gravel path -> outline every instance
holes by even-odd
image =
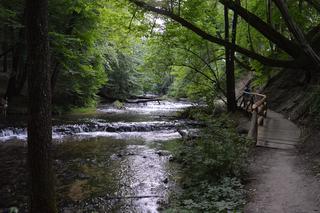
[[[245,213],[305,213],[320,212],[320,190],[319,183],[315,177],[305,168],[305,164],[301,158],[297,154],[295,150],[281,150],[259,147],[261,148],[257,148],[253,162],[250,167],[251,182],[247,187],[250,191],[250,201],[246,206]]]
[[[250,192],[250,200],[245,209],[245,213],[305,213],[320,212],[320,184],[316,178],[307,168],[307,163],[298,155],[297,151],[293,146],[299,142],[297,139],[300,135],[299,129],[291,122],[287,120],[280,114],[270,111],[264,127],[259,130],[259,136],[258,145],[261,146],[256,148],[249,170],[250,178],[250,182],[247,186]]]

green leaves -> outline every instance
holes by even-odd
[[[243,138],[239,137],[235,132],[233,122],[227,117],[223,116],[219,118],[206,117],[208,127],[200,133],[200,138],[190,141],[186,141],[175,148],[174,154],[177,162],[182,165],[183,173],[180,184],[183,186],[183,190],[174,200],[171,204],[171,208],[167,212],[202,212],[236,212],[240,210],[245,202],[245,190],[240,180],[244,172],[244,166],[245,166],[250,145],[250,142]]]
[[[127,29],[131,16],[127,8],[117,1],[75,0],[56,0],[50,2],[50,31],[51,46],[53,51],[53,55],[57,62],[61,65],[56,88],[55,99],[55,103],[59,105],[63,105],[67,108],[91,105],[95,102],[97,93],[107,82],[107,77],[109,74],[109,80],[107,87],[112,88],[110,91],[113,95],[123,99],[137,90],[135,69],[136,61],[132,56],[135,48],[137,39],[133,33],[130,37]]]
[[[113,99],[117,99],[124,100],[132,95],[136,95],[141,89],[137,82],[138,82],[139,74],[136,69],[137,65],[137,62],[134,57],[123,53],[119,51],[116,51],[115,54],[107,55],[107,60],[108,62],[106,67],[106,71],[109,77],[109,80],[105,87],[106,90],[109,91],[109,96],[115,98]]]

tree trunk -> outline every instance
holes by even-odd
[[[272,0],[266,0],[266,7],[267,15],[266,13],[267,19],[267,23],[274,28],[273,24],[272,23]],[[269,40],[269,45],[272,52],[274,51],[273,43],[270,41]]]
[[[24,56],[26,49],[26,35],[25,28],[21,28],[19,31],[18,36],[18,41],[14,47],[12,49],[12,64],[11,68],[10,79],[7,88],[6,95],[9,99],[14,96],[18,95],[21,91],[22,87],[24,84],[26,80],[25,75],[26,77],[26,63],[23,56]],[[25,19],[25,15],[26,11],[24,11],[22,20],[26,20]],[[13,34],[12,37],[15,33],[11,33]],[[23,24],[25,24],[25,21],[24,22]]]
[[[234,12],[234,14],[232,24],[232,31],[231,40],[232,46],[229,48],[225,47],[226,63],[226,74],[227,96],[227,107],[229,112],[232,112],[236,111],[237,106],[235,92],[235,76],[234,72],[235,68],[235,50],[236,40],[237,24],[238,16],[237,12]],[[229,22],[228,9],[225,5],[224,9],[225,27],[225,40],[229,42]],[[239,0],[237,3],[240,4]]]
[[[7,58],[8,54],[5,54],[3,57],[3,70],[1,70],[5,73],[7,73]],[[7,44],[5,41],[3,44],[3,50],[7,50],[8,46],[7,48]]]
[[[320,58],[310,45],[301,29],[300,28],[293,19],[290,15],[289,12],[287,5],[283,0],[273,0],[276,5],[280,11],[289,30],[297,41],[301,49],[302,49],[306,60],[307,58],[315,65],[311,67],[307,67],[311,73],[308,74],[309,78],[310,78],[312,74],[316,71],[320,71]]]
[[[7,88],[6,95],[10,100],[13,96],[17,95],[16,87],[16,83],[17,75],[21,66],[21,62],[22,52],[21,44],[20,43],[13,49],[12,58],[12,68]]]
[[[234,46],[236,45],[237,27],[238,21],[238,15],[236,11],[234,11],[233,19],[232,24],[232,34],[231,41],[232,45],[230,51],[230,62],[231,66],[230,71],[231,69],[232,74],[230,77],[230,81],[232,81],[232,86],[231,84],[230,90],[232,90],[232,98],[234,110],[236,110],[237,106],[237,104],[235,92],[235,73],[234,75],[235,69],[235,50]],[[240,0],[236,0],[236,3],[240,5]]]
[[[31,188],[30,195],[30,212],[35,213],[57,213],[56,206],[54,184],[54,178],[52,166],[51,148],[52,140],[51,107],[51,91],[49,65],[48,23],[48,0],[26,0],[27,16],[27,44],[28,58],[27,62],[28,66],[28,89],[29,99],[28,108],[29,112],[28,121],[28,164],[30,171],[30,184]]]
[[[225,47],[226,68],[225,73],[226,71],[226,81],[227,101],[227,106],[228,112],[233,112],[235,111],[235,107],[233,107],[234,97],[233,99],[232,84],[233,84],[232,79],[233,73],[234,75],[232,68],[230,54],[231,48],[229,47]],[[224,39],[227,41],[229,41],[229,12],[227,7],[225,5],[224,8]]]

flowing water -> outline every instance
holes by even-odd
[[[171,154],[160,148],[162,144],[172,140],[179,140],[181,137],[177,130],[190,130],[196,128],[198,124],[187,120],[177,120],[175,116],[177,112],[191,106],[189,102],[176,102],[162,101],[158,102],[150,102],[146,104],[127,104],[124,109],[117,109],[108,104],[100,106],[94,114],[88,115],[61,117],[55,118],[53,128],[54,150],[54,165],[57,176],[57,189],[59,196],[59,208],[61,212],[158,212],[162,205],[168,202],[168,196],[174,185],[172,177],[175,169],[168,164]],[[16,206],[24,213],[27,200],[26,194],[28,186],[26,181],[25,160],[27,134],[25,127],[7,127],[0,129],[0,149],[1,153],[0,166],[0,182],[1,186],[0,195],[0,209]]]

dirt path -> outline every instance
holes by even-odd
[[[245,208],[245,213],[305,213],[320,212],[320,185],[316,178],[306,169],[306,163],[299,156],[294,146],[299,142],[300,131],[293,123],[287,120],[280,114],[270,111],[264,127],[259,130],[259,137],[258,144],[262,147],[257,147],[249,170],[251,181],[247,187],[250,191],[250,201]]]

